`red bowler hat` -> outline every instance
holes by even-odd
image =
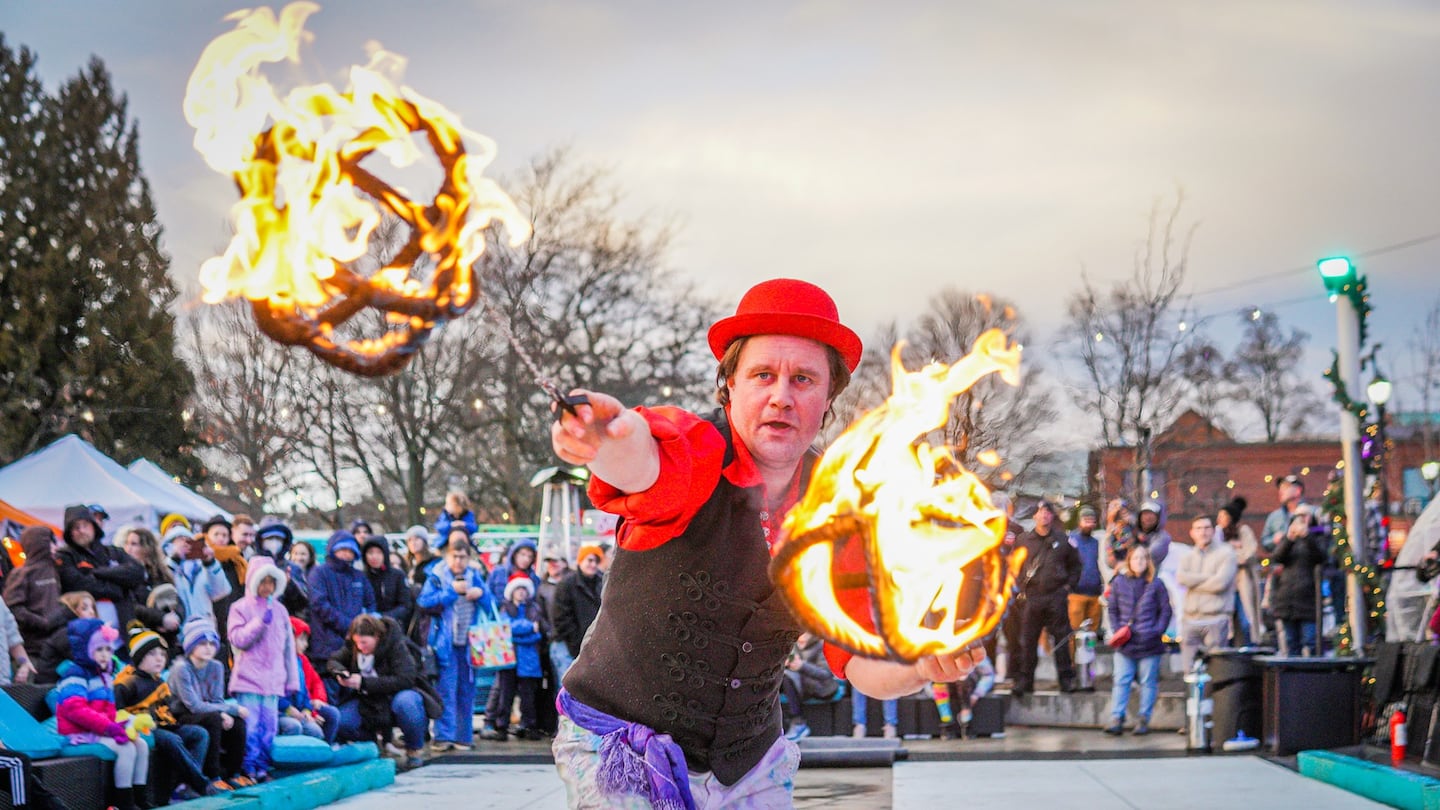
[[[759,335],[788,335],[812,339],[836,349],[849,370],[853,372],[860,362],[863,348],[860,338],[851,330],[840,323],[836,306],[832,298],[821,288],[808,282],[792,279],[772,279],[753,286],[740,301],[735,315],[716,322],[709,330],[708,340],[715,357],[720,360],[730,344],[738,338]]]

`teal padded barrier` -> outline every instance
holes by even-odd
[[[272,749],[272,759],[274,770],[292,773],[324,767],[340,767],[373,760],[379,757],[379,747],[373,742],[346,743],[332,751],[328,744],[315,738],[303,737],[310,742],[291,742],[297,735],[278,736]],[[318,756],[323,747],[323,759]]]
[[[65,739],[45,727],[7,694],[0,690],[0,737],[6,748],[25,754],[33,759],[44,759],[58,756],[65,743]]]
[[[1440,780],[1415,773],[1324,750],[1300,752],[1297,758],[1301,774],[1401,810],[1440,810]]]
[[[41,724],[43,728],[54,734],[61,743],[59,756],[69,757],[80,756],[92,756],[105,761],[112,761],[116,760],[116,754],[108,748],[98,743],[71,744],[62,736],[58,732],[58,720],[54,716],[46,720]]]
[[[299,734],[275,737],[271,746],[271,761],[276,769],[299,770],[311,769],[330,762],[336,752],[323,740]]]
[[[396,769],[394,761],[389,759],[376,759],[368,762],[340,767],[331,767],[278,778],[266,783],[240,789],[218,796],[208,797],[170,806],[196,810],[310,810],[355,795],[394,784]]]

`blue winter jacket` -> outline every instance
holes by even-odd
[[[521,548],[529,548],[532,552],[536,552],[536,542],[527,538],[516,541],[507,555],[505,564],[497,565],[491,573],[489,579],[489,587],[492,595],[498,604],[502,604],[506,602],[504,594],[508,582],[516,568],[514,564],[514,556]],[[536,572],[536,565],[532,563],[531,567],[527,572],[532,582],[532,593],[539,593],[540,578]],[[534,557],[534,562],[538,562],[538,553]]]
[[[430,647],[435,650],[437,665],[447,666],[455,652],[453,629],[455,618],[454,607],[462,597],[454,590],[452,583],[456,578],[442,559],[439,564],[430,566],[417,604],[423,609],[441,608],[441,613],[431,625],[427,641]],[[472,567],[465,570],[465,577],[470,586],[481,588],[483,595],[476,601],[470,624],[475,625],[482,619],[496,615],[496,608],[481,570]],[[468,652],[464,660],[468,663]]]
[[[437,549],[444,549],[448,543],[450,530],[457,524],[463,525],[467,531],[467,536],[475,534],[478,527],[473,511],[467,511],[463,516],[455,517],[443,509],[437,519],[434,528],[437,538],[434,542]]]
[[[1111,581],[1111,593],[1108,610],[1113,631],[1129,624],[1132,636],[1118,651],[1130,659],[1140,659],[1165,653],[1163,636],[1171,621],[1172,609],[1168,591],[1158,575],[1148,582],[1142,578],[1118,573]]]
[[[334,556],[333,551],[337,543],[347,539],[350,544],[355,544],[354,537],[347,532],[338,531],[328,540],[325,560],[313,568],[309,576],[309,616],[312,633],[308,653],[312,660],[326,660],[342,647],[351,622],[361,613],[376,613],[376,599],[367,577],[351,563],[343,562]]]
[[[516,674],[520,677],[531,677],[540,678],[542,674],[539,647],[543,637],[540,631],[535,603],[528,601],[521,605],[506,602],[503,606],[504,614],[509,617],[512,630],[512,639],[516,655]]]
[[[1104,582],[1099,563],[1100,544],[1098,539],[1092,535],[1084,535],[1078,530],[1073,530],[1069,536],[1070,542],[1078,551],[1081,561],[1081,571],[1079,580],[1072,593],[1089,596],[1100,596],[1104,589]]]

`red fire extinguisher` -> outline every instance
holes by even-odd
[[[1396,708],[1390,720],[1391,759],[1393,764],[1398,765],[1404,760],[1406,754],[1408,734],[1406,720],[1405,708],[1403,703]]]

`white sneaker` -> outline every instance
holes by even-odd
[[[866,725],[862,724],[854,724],[852,731],[852,738],[865,738],[867,735]]]
[[[887,724],[883,726],[882,737],[886,739],[893,739],[897,738],[897,727],[894,725]]]

